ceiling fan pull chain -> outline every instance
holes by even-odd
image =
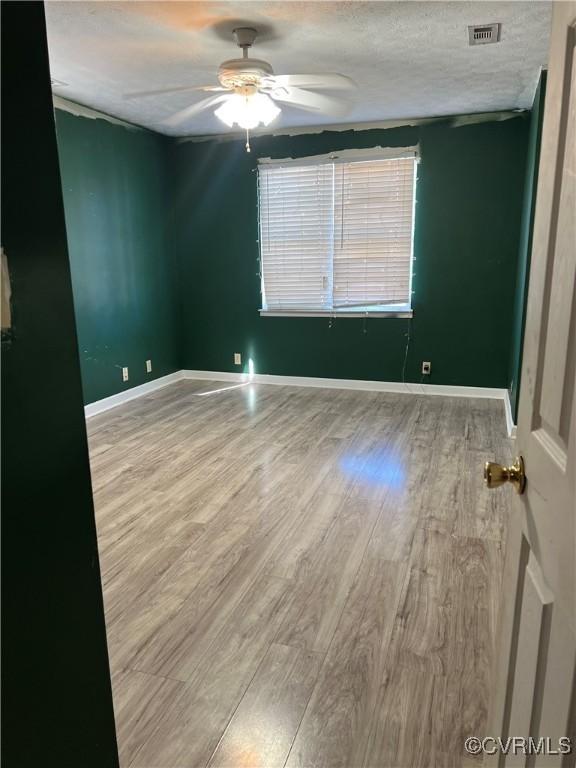
[[[245,145],[247,153],[250,153],[251,151],[249,137],[249,129],[246,129],[246,143]]]

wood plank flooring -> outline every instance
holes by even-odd
[[[89,420],[88,429],[121,768],[449,768],[468,763],[462,748],[465,736],[484,733],[508,506],[512,495],[506,490],[487,492],[482,485],[482,466],[487,458],[509,459],[502,402],[496,401],[200,381],[183,381]]]

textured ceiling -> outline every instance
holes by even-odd
[[[51,0],[46,7],[52,77],[67,85],[53,85],[57,95],[153,130],[174,135],[200,135],[224,132],[222,123],[208,110],[177,129],[164,127],[161,120],[201,98],[203,94],[179,93],[126,102],[121,95],[127,92],[191,84],[216,84],[216,69],[221,61],[241,55],[232,40],[232,28],[251,24],[263,32],[250,54],[269,61],[277,74],[340,72],[353,78],[359,87],[352,95],[350,113],[339,122],[354,123],[472,113],[530,107],[540,66],[546,66],[551,4],[544,2],[69,2]],[[335,119],[285,106],[272,129],[332,124]],[[501,22],[501,43],[472,47],[468,45],[467,25]]]

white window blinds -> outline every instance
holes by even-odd
[[[259,169],[260,241],[262,279],[263,309],[270,311],[349,311],[394,305],[410,308],[412,244],[416,159],[413,152],[410,156],[345,162],[336,160],[317,163],[293,161],[287,164],[262,164]]]
[[[399,304],[410,305],[413,200],[414,196],[414,158],[400,158],[396,159],[339,164],[335,166],[334,288],[333,295],[333,307]]]
[[[288,309],[292,308],[329,309],[332,303],[329,277],[331,269],[333,232],[333,169],[330,164],[280,167],[271,166],[261,170],[259,180],[260,196],[261,252],[265,303],[267,308]]]

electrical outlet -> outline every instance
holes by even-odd
[[[430,375],[431,373],[431,362],[422,362],[422,374],[425,375]]]
[[[237,365],[241,365],[241,353],[234,353],[234,364]]]
[[[151,373],[152,371],[152,362],[151,360],[147,360],[146,363],[146,371],[147,373]]]
[[[123,367],[122,370],[122,378],[123,382],[127,382],[129,379],[129,374],[128,367]]]

